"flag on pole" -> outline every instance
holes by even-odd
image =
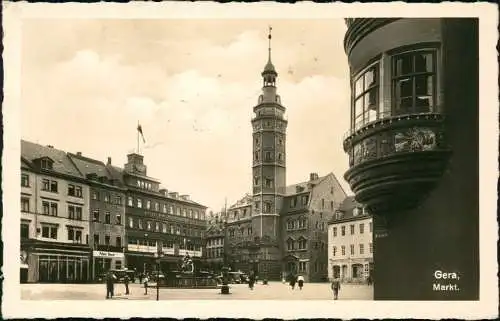
[[[143,133],[142,128],[140,124],[139,123],[137,129],[141,136],[144,144],[145,142],[146,144],[145,139]]]

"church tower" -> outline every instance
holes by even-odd
[[[278,245],[280,225],[280,216],[286,184],[286,133],[287,121],[284,117],[285,107],[281,105],[280,97],[277,93],[276,80],[278,75],[271,60],[271,28],[269,28],[269,38],[268,60],[262,73],[263,82],[262,93],[258,99],[258,104],[253,108],[254,116],[251,121],[253,128],[253,161],[252,165],[253,181],[253,190],[252,228],[254,237],[258,242],[260,262],[279,260],[279,252]],[[260,272],[272,272],[270,271],[262,271],[262,264],[258,264]],[[268,264],[264,264],[265,270],[272,269]]]

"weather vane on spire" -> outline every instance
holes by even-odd
[[[272,36],[271,35],[272,27],[270,26],[268,27],[269,29],[268,39],[269,43],[268,47],[269,55],[269,61],[271,58],[271,40]]]

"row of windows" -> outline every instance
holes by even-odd
[[[240,212],[239,210],[235,210],[231,213],[233,214],[233,218],[236,219],[237,219]],[[242,212],[242,217],[246,217],[247,213],[247,208],[243,208],[245,209],[242,209],[241,214]]]
[[[58,236],[59,225],[51,224],[46,224],[42,223],[40,231],[41,237],[51,239],[57,240]],[[66,226],[67,232],[67,240],[76,243],[82,243],[82,238],[83,228],[79,227],[70,226]],[[29,234],[30,224],[22,222],[20,226],[20,234],[21,238],[29,238]]]
[[[172,234],[181,235],[186,235],[199,237],[203,237],[204,233],[202,230],[194,228],[190,228],[184,225],[180,225],[163,223],[146,220],[143,225],[143,220],[138,218],[128,217],[128,223],[130,228],[135,228],[150,231],[152,231]]]
[[[101,245],[101,242],[99,234],[94,234],[93,240],[94,246]],[[112,246],[114,244],[111,244],[111,236],[109,235],[105,235],[104,238],[104,245]],[[120,236],[116,236],[114,246],[118,247],[122,247],[122,240]]]
[[[307,219],[302,217],[294,220],[291,219],[287,221],[287,230],[290,230],[303,229],[307,228]]]
[[[207,246],[212,246],[223,245],[224,241],[223,238],[218,238],[214,239],[208,239],[207,242]]]
[[[281,146],[282,144],[283,146],[283,138],[279,136],[277,136],[276,142],[277,140],[277,145]],[[260,144],[260,140],[259,137],[256,137],[255,140],[255,145],[259,145]]]
[[[263,160],[266,161],[272,161],[275,159],[280,161],[284,159],[284,154],[280,152],[277,152],[275,157],[275,153],[270,151],[266,151],[264,154],[264,156]],[[259,161],[261,152],[258,150],[254,152],[254,159],[255,161]]]
[[[273,205],[272,202],[268,201],[264,201],[263,204],[262,212],[265,213],[272,213],[273,209]],[[260,206],[261,206],[261,202],[259,201],[255,201],[255,209],[258,214],[261,211]]]
[[[264,178],[264,187],[269,188],[273,188],[274,186],[274,179],[270,178]],[[260,185],[261,181],[260,182],[260,177],[256,176],[254,178],[254,185],[256,186]]]
[[[436,49],[426,49],[395,55],[391,57],[391,90],[392,104],[390,112],[384,112],[383,107],[380,103],[379,90],[380,92],[380,67],[379,62],[376,62],[354,77],[352,88],[353,93],[352,102],[352,118],[351,128],[357,130],[366,124],[376,120],[396,115],[434,112],[436,108]]]
[[[244,228],[234,229],[230,228],[229,231],[229,236],[231,237],[235,237],[236,233],[238,233],[238,235],[244,236],[245,234],[245,229]],[[246,230],[247,231],[247,235],[252,235],[252,227],[248,227]]]
[[[360,243],[359,246],[359,254],[361,255],[365,254],[365,244]],[[351,255],[355,255],[355,246],[356,245],[352,244],[350,246],[350,253]],[[341,256],[345,256],[346,254],[346,246],[342,245],[341,248]],[[332,254],[334,257],[337,256],[337,247],[335,246],[333,246],[332,250]],[[369,243],[369,253],[373,253],[373,244],[371,243]]]
[[[212,249],[207,249],[206,253],[206,257],[209,258],[219,258],[223,256],[223,249],[221,248],[214,248]]]
[[[92,200],[100,201],[102,196],[102,200],[106,203],[108,203],[118,205],[122,205],[122,197],[118,195],[115,195],[113,199],[110,193],[104,192],[101,193],[97,191],[92,191],[92,196],[91,194]]]
[[[168,214],[174,214],[180,216],[197,219],[205,220],[205,214],[197,210],[189,209],[178,207],[174,207],[173,205],[161,204],[158,202],[151,202],[151,200],[147,200],[144,202],[142,198],[137,198],[134,203],[134,198],[129,196],[127,199],[127,205],[130,207],[144,208],[149,210],[153,210],[158,212],[162,212]]]
[[[359,234],[364,234],[365,230],[365,223],[361,223],[357,226],[359,227],[358,232],[359,230]],[[349,225],[350,231],[350,235],[354,235],[355,233],[355,224],[351,224]],[[345,236],[346,234],[346,226],[341,226],[341,236]],[[337,227],[333,227],[332,232],[333,230],[333,237],[336,237],[338,234],[338,229]],[[371,221],[369,224],[369,232],[371,233],[373,229],[373,224]]]
[[[140,189],[153,190],[153,185],[149,182],[143,181],[141,180],[137,180],[136,185],[137,183],[137,187],[142,188]]]
[[[117,214],[113,215],[113,220],[111,217],[111,212],[107,211],[104,214],[104,220],[101,219],[100,209],[95,209],[93,210],[92,211],[93,215],[92,216],[92,221],[95,222],[102,222],[106,224],[111,224],[122,225],[122,219],[121,214]]]
[[[307,248],[307,240],[304,238],[300,238],[300,239],[296,241],[291,239],[288,239],[287,242],[287,248],[289,251],[296,250],[306,250]]]
[[[145,238],[138,238],[130,237],[126,240],[128,240],[128,245],[135,245],[156,248],[159,246],[157,240],[153,240]],[[175,242],[178,245],[179,249],[183,249],[190,251],[201,251],[201,246],[196,244],[191,243],[189,240],[184,239],[184,242]],[[162,248],[174,248],[174,242],[170,240],[165,240],[161,242],[162,244]]]

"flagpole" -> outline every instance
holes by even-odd
[[[138,126],[136,130],[137,132],[137,154],[140,154],[139,147],[139,131],[138,129],[140,124],[138,120]]]

